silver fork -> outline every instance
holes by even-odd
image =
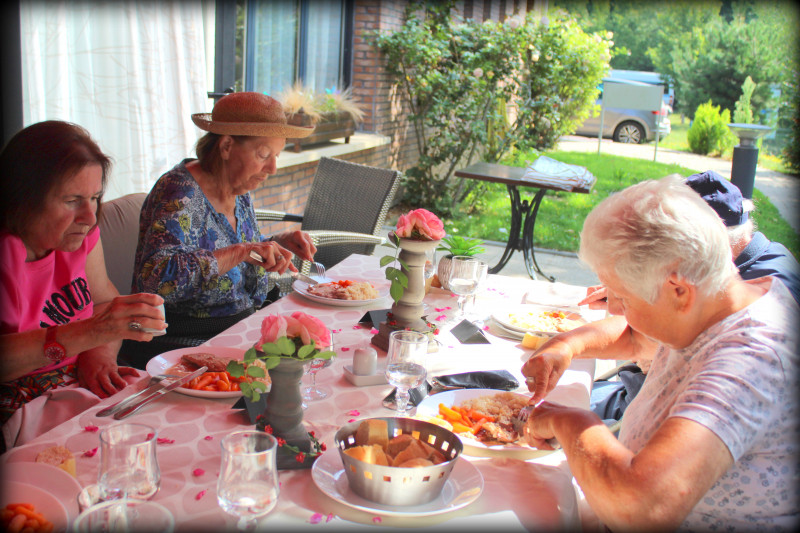
[[[319,278],[324,278],[326,271],[325,266],[320,263],[316,262],[312,262],[310,265],[309,275],[313,277],[315,276]]]
[[[521,409],[518,415],[512,418],[512,422],[517,433],[521,436],[523,435],[523,430],[531,413],[541,402],[541,401],[533,405],[527,405]],[[552,438],[544,440],[554,451],[562,448],[556,438]]]

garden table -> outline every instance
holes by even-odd
[[[581,518],[579,500],[563,450],[535,458],[488,450],[484,456],[461,456],[480,472],[485,486],[481,496],[464,508],[423,516],[395,516],[357,509],[316,488],[310,469],[280,470],[281,493],[277,507],[259,523],[262,529],[345,530],[381,526],[420,526],[447,531],[459,530],[546,531],[578,529]],[[159,431],[158,457],[161,470],[161,488],[152,499],[168,508],[176,518],[176,532],[235,530],[235,520],[222,511],[216,500],[216,482],[219,471],[221,438],[231,431],[253,427],[244,411],[233,408],[237,398],[218,399],[197,397],[172,392],[125,421],[149,424]],[[316,384],[330,395],[325,400],[309,402],[304,414],[304,424],[326,444],[328,459],[339,460],[333,437],[337,429],[352,420],[394,415],[380,402],[392,388],[386,384],[356,387],[344,377],[344,367],[351,364],[354,350],[369,343],[372,327],[359,322],[370,307],[335,307],[308,300],[294,292],[246,318],[201,346],[196,350],[233,349],[247,350],[259,339],[261,322],[266,315],[302,311],[317,317],[334,331],[337,356],[331,367],[319,371]],[[433,288],[424,301],[429,310],[428,319],[440,327],[438,352],[429,355],[427,367],[430,376],[478,370],[508,369],[522,385],[515,391],[527,394],[520,368],[532,351],[521,348],[521,342],[494,335],[493,325],[485,332],[490,344],[461,344],[449,331],[455,324],[456,300],[449,291]],[[39,451],[56,444],[68,447],[76,455],[78,480],[82,486],[96,482],[100,456],[92,453],[99,444],[97,429],[115,423],[114,418],[94,416],[99,410],[146,387],[148,379],[144,374],[141,380],[37,438],[0,456],[0,465],[33,461]],[[577,301],[586,292],[584,287],[490,275],[485,289],[477,295],[477,308],[488,314],[530,300],[531,295],[546,300],[559,297]],[[588,408],[595,360],[575,360],[547,399],[568,405]],[[333,279],[365,279],[377,284],[386,281],[377,256],[352,255],[328,271]],[[371,309],[387,309],[392,301],[386,296]],[[74,517],[77,512],[75,501],[62,501]],[[378,348],[379,367],[385,364],[385,353]]]
[[[534,244],[534,231],[536,219],[541,202],[546,192],[552,190],[587,194],[591,192],[591,188],[573,187],[566,189],[552,185],[552,179],[545,183],[525,176],[525,168],[482,162],[478,162],[453,173],[458,177],[496,183],[505,184],[509,193],[511,212],[511,226],[506,247],[498,263],[488,271],[493,274],[500,272],[510,259],[514,252],[518,250],[523,253],[526,269],[530,277],[535,280],[537,272],[543,277],[552,282],[556,279],[543,273],[536,260]],[[524,187],[537,189],[533,200],[522,199],[519,188]]]

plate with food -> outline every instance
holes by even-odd
[[[495,312],[492,317],[498,324],[507,330],[513,331],[552,335],[574,329],[588,322],[578,313],[567,309],[526,304],[507,310]]]
[[[528,458],[550,454],[553,450],[539,450],[528,446],[514,428],[511,418],[519,414],[520,410],[528,404],[530,398],[522,394],[491,389],[458,389],[427,396],[417,407],[416,416],[425,419],[435,418],[449,424],[455,434],[459,436],[464,447],[464,453],[468,455],[495,455],[487,452],[514,453],[520,452]]]
[[[332,306],[349,307],[355,307],[373,304],[389,295],[389,286],[385,284],[378,284],[367,281],[345,280],[333,280],[311,285],[300,280],[295,280],[292,285],[293,289],[302,296],[310,300]]]
[[[242,360],[246,350],[239,348],[208,346],[200,346],[174,350],[160,354],[149,361],[146,366],[146,371],[152,376],[160,374],[168,374],[180,376],[188,375],[202,366],[207,366],[208,370],[204,374],[177,388],[176,391],[187,395],[214,399],[238,397],[242,394],[238,384],[245,379],[251,380],[255,378],[234,378],[225,370],[229,361],[234,360]],[[259,379],[263,380],[269,390],[270,384],[269,375]]]
[[[24,461],[9,461],[2,465],[0,483],[3,487],[7,487],[8,483],[15,482],[42,488],[46,487],[46,491],[64,505],[69,523],[75,519],[79,513],[77,498],[82,488],[76,479],[65,469],[47,462],[52,457],[48,454],[49,448],[37,455],[36,462]],[[71,471],[74,472],[75,461],[73,456],[71,460]],[[56,454],[52,454],[54,458]]]
[[[38,524],[34,529],[32,525],[30,530],[41,531],[50,531],[54,533],[65,533],[69,524],[69,518],[65,508],[54,495],[45,489],[32,485],[15,481],[4,482],[2,494],[0,494],[0,507],[3,511],[0,523],[5,531],[22,531],[26,526],[26,522],[32,519]]]

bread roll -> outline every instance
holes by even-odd
[[[369,419],[361,422],[356,432],[355,437],[356,445],[363,446],[377,444],[385,451],[388,444],[388,425],[385,420]]]
[[[388,458],[380,445],[374,444],[372,445],[364,445],[351,447],[344,450],[344,453],[355,459],[371,464],[375,464],[383,466],[391,466]]]
[[[70,450],[63,446],[57,445],[42,450],[35,458],[35,462],[38,462],[52,465],[62,469],[74,477],[76,477],[76,466],[75,459]]]
[[[409,445],[413,440],[418,440],[409,434],[400,434],[388,441],[387,450],[386,449],[387,454],[391,457],[395,457]]]
[[[410,459],[401,464],[395,464],[394,466],[402,468],[408,468],[423,467],[434,466],[434,463],[426,459],[422,458],[413,458],[415,459]]]

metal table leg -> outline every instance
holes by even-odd
[[[495,274],[501,271],[510,259],[515,250],[522,250],[520,238],[523,217],[523,213],[528,210],[527,201],[522,202],[520,196],[519,192],[515,186],[507,185],[511,207],[511,226],[507,243],[499,262],[493,267],[489,268],[489,273]]]
[[[535,280],[536,276],[534,270],[547,280],[554,282],[555,278],[551,276],[547,276],[541,269],[538,264],[535,257],[534,238],[535,222],[541,202],[546,192],[546,189],[539,189],[534,198],[532,205],[532,209],[526,214],[523,231],[523,253],[527,271],[530,277]]]

